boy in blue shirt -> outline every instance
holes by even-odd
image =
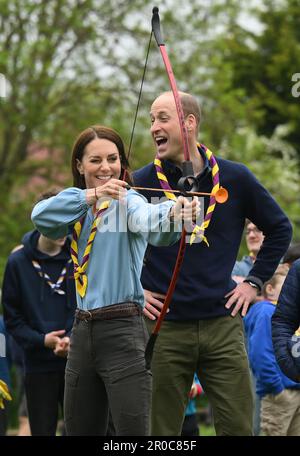
[[[288,272],[288,267],[285,265],[280,265],[271,279],[264,284],[263,291],[264,301],[258,302],[253,305],[244,319],[246,332],[248,341],[248,351],[250,364],[256,380],[256,392],[261,399],[261,434],[270,436],[300,435],[300,384],[291,380],[283,374],[278,365],[276,360],[272,343],[271,328],[271,321],[282,286]]]

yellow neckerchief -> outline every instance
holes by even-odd
[[[73,261],[74,265],[74,276],[76,285],[76,289],[80,296],[84,297],[86,293],[88,282],[88,280],[86,272],[93,244],[97,231],[97,227],[100,221],[102,213],[111,205],[111,201],[103,201],[100,205],[93,222],[90,233],[84,252],[82,260],[81,265],[79,264],[78,255],[78,242],[81,232],[83,224],[84,218],[75,223],[71,245],[71,257]]]
[[[209,205],[206,212],[203,223],[199,226],[194,224],[192,233],[190,239],[190,246],[195,241],[196,236],[201,238],[207,245],[209,247],[208,241],[204,233],[208,227],[212,217],[216,204],[215,196],[211,195]],[[168,180],[163,170],[161,160],[156,157],[154,163],[156,170],[157,177],[160,183],[162,189],[166,197],[171,200],[176,201],[177,197],[169,191],[171,188],[169,184]],[[205,152],[206,156],[209,161],[212,171],[213,186],[212,193],[214,193],[220,188],[219,177],[219,167],[211,151],[203,145],[197,144],[198,148],[202,148]]]
[[[13,400],[12,399],[11,394],[10,396],[9,390],[7,385],[4,381],[0,380],[0,409],[4,409],[4,400],[9,401]]]

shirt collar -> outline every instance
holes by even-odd
[[[204,165],[202,170],[196,177],[201,179],[205,177],[211,172],[211,167],[210,165],[204,149],[202,145],[198,144],[198,150],[203,160]],[[182,176],[182,172],[180,168],[170,161],[168,160],[162,160],[163,168],[164,168],[166,172],[168,172],[173,175],[177,175]]]

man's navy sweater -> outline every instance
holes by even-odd
[[[26,372],[48,372],[65,369],[66,358],[55,356],[53,350],[44,346],[44,338],[46,333],[57,330],[66,329],[66,336],[71,330],[73,323],[76,306],[76,300],[74,280],[70,278],[72,274],[72,264],[68,264],[66,277],[60,288],[66,292],[63,296],[53,292],[44,278],[40,277],[32,264],[32,260],[38,260],[43,272],[47,273],[53,282],[57,281],[64,267],[70,258],[69,241],[67,241],[59,254],[55,256],[50,256],[41,252],[37,248],[37,244],[40,234],[35,230],[23,236],[23,247],[11,254],[7,263],[3,281],[2,300],[5,323],[7,330],[24,350],[24,363]]]
[[[170,312],[166,315],[166,320],[186,320],[211,318],[230,314],[232,309],[225,309],[225,295],[235,287],[236,283],[230,277],[238,254],[246,217],[250,219],[264,234],[265,238],[257,259],[249,274],[258,278],[263,282],[270,278],[288,247],[292,236],[292,227],[287,217],[270,194],[244,165],[219,158],[216,158],[220,171],[220,185],[228,190],[229,197],[226,203],[216,205],[210,224],[205,233],[209,243],[209,247],[203,242],[186,246],[186,251],[179,277],[170,307]],[[169,247],[158,247],[148,246],[145,257],[141,280],[144,288],[155,292],[166,293],[169,285],[179,246],[179,243]],[[152,163],[133,173],[134,183],[137,186],[161,188]],[[211,171],[201,149],[200,151],[206,163],[203,172],[198,176],[199,192],[211,192],[212,188]],[[176,190],[178,180],[182,175],[181,170],[168,161],[163,161],[163,168],[171,187]],[[143,191],[144,196],[150,201],[153,196],[153,192]],[[206,212],[210,198],[205,198],[204,204]]]

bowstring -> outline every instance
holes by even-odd
[[[127,160],[129,161],[130,156],[132,148],[134,134],[138,113],[141,99],[143,87],[144,82],[146,73],[147,66],[150,50],[153,31],[151,31],[146,55],[142,78],[139,92],[138,97],[134,119],[129,144],[127,156]],[[124,170],[123,179],[124,181],[126,174],[126,170]]]

